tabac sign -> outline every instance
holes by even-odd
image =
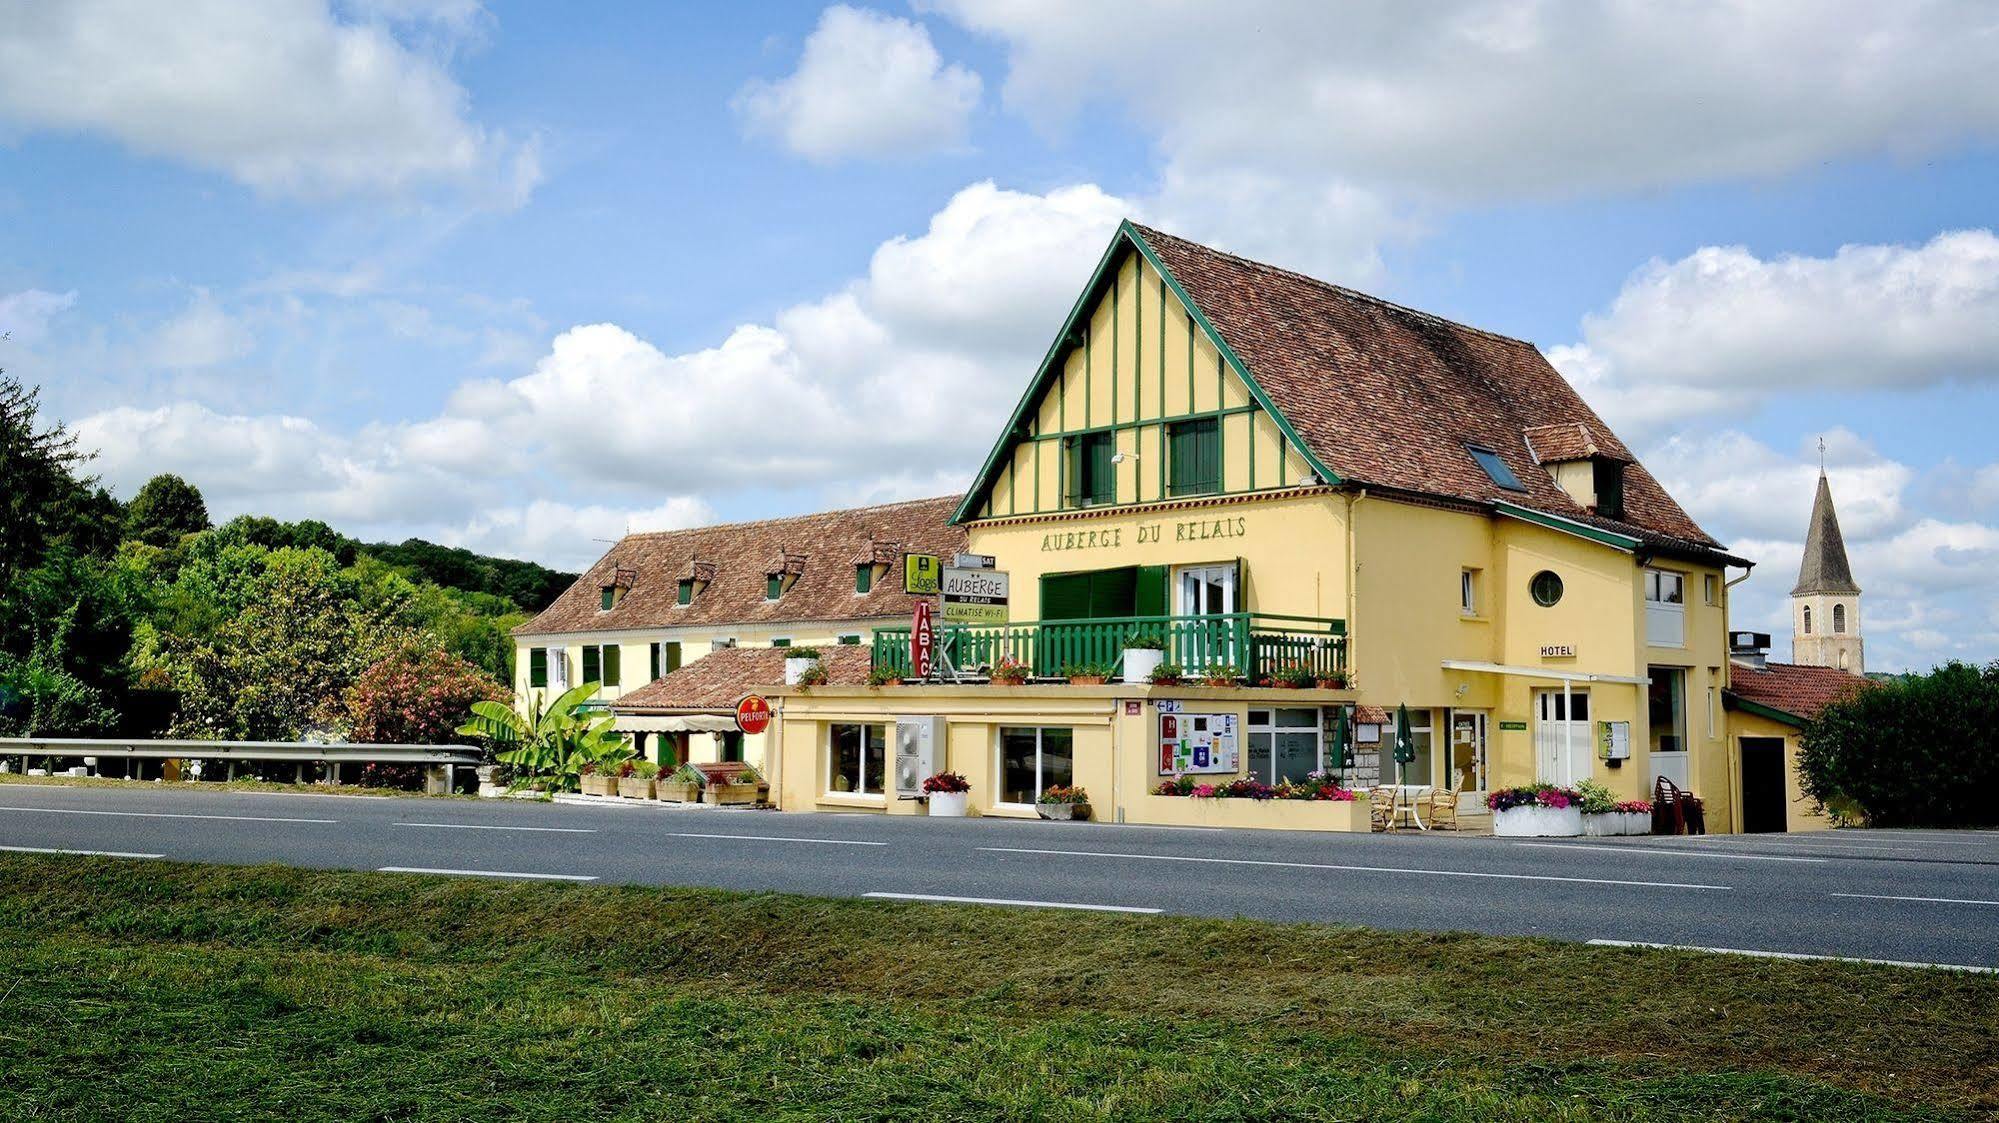
[[[1004,624],[1008,619],[1010,583],[1008,573],[985,568],[953,568],[944,568],[940,584],[942,618],[945,623],[970,624]]]

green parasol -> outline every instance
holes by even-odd
[[[1414,761],[1416,753],[1410,726],[1410,718],[1406,703],[1402,703],[1398,705],[1396,736],[1393,757],[1398,767],[1398,785],[1404,781],[1403,770],[1406,765]]]
[[[1344,707],[1337,707],[1335,711],[1330,733],[1331,741],[1328,756],[1336,761],[1342,770],[1352,769],[1355,764],[1352,738],[1348,718],[1349,710]]]

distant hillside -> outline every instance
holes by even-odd
[[[532,614],[541,611],[577,578],[578,574],[555,571],[534,562],[481,555],[462,548],[446,547],[413,537],[399,544],[379,543],[357,545],[358,552],[412,572],[421,579],[442,586],[504,597]]]

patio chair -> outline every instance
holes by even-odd
[[[1668,778],[1660,776],[1656,779],[1653,817],[1655,834],[1705,834],[1704,803],[1696,796],[1679,788]]]
[[[1460,772],[1455,775],[1449,788],[1433,789],[1426,798],[1423,811],[1425,821],[1433,830],[1448,826],[1451,830],[1459,829],[1458,811],[1465,780],[1465,773]]]
[[[1396,798],[1396,790],[1392,785],[1382,784],[1370,790],[1372,830],[1377,831],[1393,830],[1394,807]]]

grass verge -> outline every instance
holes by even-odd
[[[1056,1118],[1565,1120],[1974,1118],[1999,1113],[1999,982],[1989,977],[1829,963],[1777,962],[1523,940],[1234,921],[1106,916],[678,890],[495,883],[392,875],[0,855],[0,945],[14,950],[0,996],[0,1117],[12,1119],[427,1119]]]

